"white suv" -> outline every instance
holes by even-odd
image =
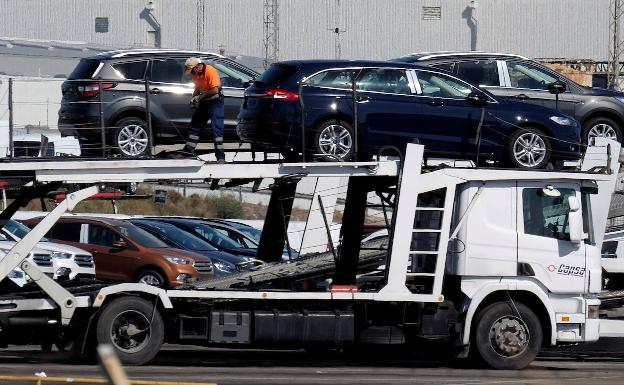
[[[42,239],[33,250],[29,259],[35,264],[45,273],[56,279],[95,278],[95,265],[92,254],[79,248],[68,245],[48,241],[45,237]],[[4,226],[0,231],[0,253],[5,255],[15,243],[25,236],[31,229],[25,225],[14,220],[8,220]],[[21,278],[19,273],[21,269],[11,273],[17,278]]]

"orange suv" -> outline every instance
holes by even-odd
[[[213,265],[208,257],[188,251],[172,248],[144,230],[128,222],[105,218],[75,216],[61,218],[46,235],[51,239],[87,250],[93,254],[96,267],[96,278],[104,280],[130,282],[138,282],[163,287],[170,287],[198,280],[205,280],[213,277]],[[35,225],[43,218],[35,218],[23,222],[31,226]]]

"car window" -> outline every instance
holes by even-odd
[[[236,248],[241,247],[235,242],[230,239],[225,235],[211,227],[200,223],[201,224],[194,224],[192,228],[194,232],[214,245],[221,247]]]
[[[67,241],[74,242],[80,242],[81,227],[82,227],[81,223],[69,222],[57,222],[50,230],[47,235],[50,238]]]
[[[182,84],[186,84],[191,83],[191,78],[184,73],[185,68],[184,64],[186,59],[157,59],[152,61],[151,80],[155,82]]]
[[[114,247],[114,244],[119,241],[123,241],[123,238],[119,235],[111,230],[103,226],[95,224],[89,224],[88,229],[88,243],[90,244],[103,246],[108,247]]]
[[[279,85],[285,81],[297,72],[296,68],[289,65],[278,63],[274,63],[267,68],[258,78],[255,82],[263,85],[270,86]]]
[[[356,83],[357,89],[361,91],[369,91],[400,94],[413,94],[410,89],[408,79],[405,70],[381,68],[375,69],[363,69]]]
[[[557,78],[535,65],[525,62],[507,62],[507,66],[511,84],[511,87],[528,89],[547,90],[548,84],[555,82]]]
[[[143,80],[145,75],[146,65],[147,67],[147,61],[137,61],[136,62],[118,63],[111,66],[118,74],[121,79],[137,80]]]
[[[27,235],[31,230],[29,227],[20,222],[11,219],[6,222],[3,228],[5,230],[12,234],[16,237],[20,239]],[[49,240],[42,236],[41,241],[46,242]]]
[[[472,60],[468,61],[458,62],[456,66],[456,73],[458,77],[481,86],[500,86],[498,67],[496,60]]]
[[[125,224],[121,225],[117,225],[116,229],[129,239],[138,244],[144,247],[151,248],[163,248],[167,247],[167,244],[159,239],[148,232],[136,226],[129,224]]]
[[[525,188],[522,193],[523,204],[524,230],[525,234],[528,234],[564,240],[570,240],[569,215],[569,210],[568,197],[575,196],[576,192],[572,189],[559,189],[561,195],[557,197],[548,196],[543,193],[541,188]]]
[[[433,67],[452,72],[454,71],[455,63],[453,62],[450,62],[446,63],[436,63],[432,65]]]
[[[79,79],[90,79],[93,75],[100,64],[100,60],[90,59],[81,59],[78,64],[68,77],[68,79],[72,80]]]
[[[308,85],[313,86],[334,88],[345,89],[352,89],[352,81],[354,70],[332,70],[330,71],[325,71],[317,74],[310,78],[307,82]]]
[[[423,96],[463,99],[473,90],[471,86],[458,80],[445,75],[424,71],[418,71],[417,76]]]
[[[214,226],[215,229],[231,240],[237,243],[239,247],[257,249],[257,244],[247,238],[242,234],[237,231],[223,227]]]
[[[171,224],[156,222],[149,222],[149,226],[150,226],[161,234],[163,238],[159,237],[159,238],[167,243],[174,243],[181,246],[185,249],[189,250],[202,251],[207,250],[214,251],[218,249],[202,239]]]
[[[617,258],[617,253],[618,241],[604,241],[602,246],[601,255],[602,258]]]
[[[214,61],[207,61],[207,63],[213,66],[217,71],[221,79],[221,83],[222,87],[244,88],[253,80],[254,76],[250,74],[246,73],[232,65],[228,65],[226,62],[213,60]]]

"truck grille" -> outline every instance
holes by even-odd
[[[52,259],[50,255],[51,254],[33,254],[33,259],[36,265],[43,266],[52,266]]]
[[[89,268],[94,266],[93,257],[89,255],[75,255],[74,260],[78,266],[83,267],[89,267]]]
[[[207,273],[212,272],[213,268],[212,267],[212,263],[210,262],[195,262],[194,265],[195,268],[198,272],[203,273]]]

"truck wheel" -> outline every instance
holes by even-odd
[[[159,311],[149,302],[143,299],[135,297],[123,297],[114,300],[103,309],[97,323],[96,336],[98,344],[109,344],[113,346],[121,362],[127,365],[139,365],[149,362],[159,352],[164,340],[164,323]]]
[[[522,369],[529,365],[536,357],[542,344],[543,334],[540,322],[534,312],[522,303],[499,302],[490,305],[479,312],[475,319],[476,324],[473,335],[473,340],[482,361],[491,368],[498,369]]]
[[[151,155],[151,147],[149,129],[146,121],[140,118],[134,117],[128,117],[118,121],[112,135],[112,145],[117,152],[123,156],[128,157],[134,157],[147,156]]]

